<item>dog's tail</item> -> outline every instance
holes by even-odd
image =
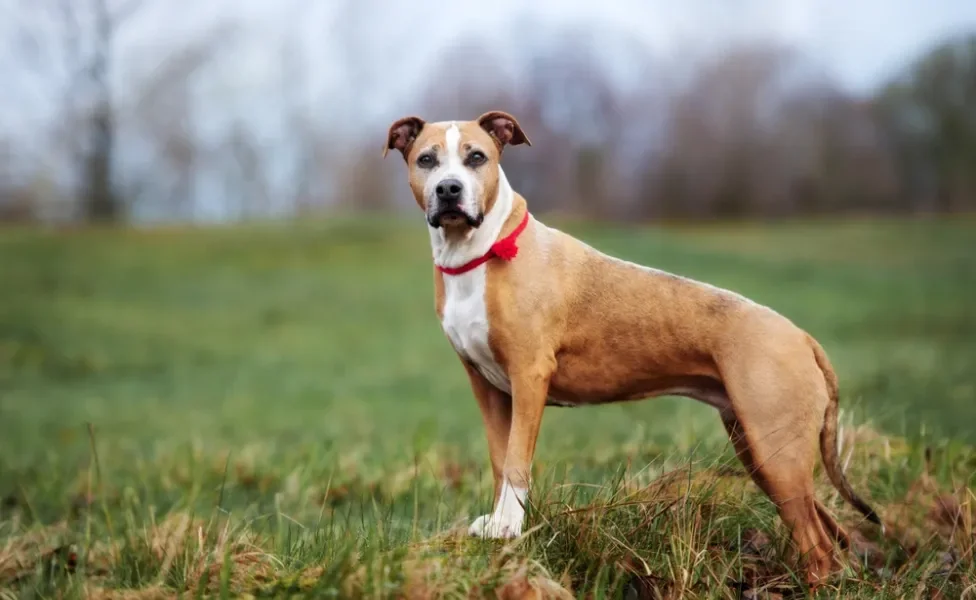
[[[826,472],[830,480],[843,498],[866,517],[869,521],[883,527],[881,520],[873,509],[854,492],[842,469],[838,452],[837,432],[838,424],[839,392],[838,380],[830,362],[821,346],[812,336],[808,336],[816,361],[824,376],[829,398],[820,435],[820,446]]]

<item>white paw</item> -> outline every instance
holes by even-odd
[[[490,514],[478,517],[469,528],[469,534],[473,536],[489,539],[510,539],[518,537],[521,533],[522,525],[522,518],[515,519],[503,514]]]

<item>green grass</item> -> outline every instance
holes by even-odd
[[[15,596],[96,595],[122,589],[164,595],[176,592],[277,593],[297,591],[336,596],[420,595],[433,590],[463,595],[508,584],[508,591],[556,580],[574,595],[611,596],[642,585],[694,597],[737,597],[733,581],[797,586],[782,550],[786,539],[771,507],[748,482],[732,495],[726,489],[743,478],[712,409],[677,398],[591,408],[547,410],[537,451],[530,535],[509,546],[469,540],[456,531],[490,508],[491,483],[480,419],[465,377],[434,316],[427,232],[413,221],[338,219],[322,222],[201,229],[55,232],[0,230],[0,586]],[[853,597],[900,597],[935,588],[952,598],[976,582],[972,517],[976,427],[976,220],[818,222],[655,229],[567,225],[568,230],[607,252],[736,290],[783,313],[821,340],[840,376],[847,448],[855,441],[849,476],[896,525],[903,547],[862,527],[875,569],[857,566],[824,593]],[[854,529],[857,519],[826,485],[820,496]],[[757,529],[769,536],[753,558],[737,540]],[[946,519],[935,498],[953,492],[963,519]],[[714,491],[676,492],[670,482],[688,479]]]

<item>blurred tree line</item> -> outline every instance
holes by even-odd
[[[495,107],[515,114],[534,144],[506,155],[506,171],[536,210],[565,212],[600,219],[721,218],[867,212],[890,213],[976,210],[976,33],[943,40],[867,97],[846,92],[818,65],[791,47],[765,42],[744,43],[715,54],[662,60],[619,32],[590,25],[580,29],[536,28],[530,37],[513,32],[511,44],[468,37],[445,53],[432,73],[452,73],[452,78],[424,77],[388,119],[415,112],[431,119],[469,118]],[[126,74],[126,90],[119,90],[115,44],[119,34],[149,0],[37,0],[34,18],[14,45],[22,65],[38,73],[60,69],[63,85],[55,90],[58,119],[30,148],[0,130],[0,220],[60,218],[84,221],[115,221],[137,218],[193,219],[216,196],[225,204],[224,219],[296,214],[333,207],[371,209],[411,208],[400,169],[382,164],[378,152],[388,121],[344,129],[356,114],[309,104],[306,87],[310,67],[292,38],[278,48],[279,84],[262,98],[261,116],[274,111],[281,143],[273,146],[242,118],[215,132],[203,121],[198,80],[240,41],[235,29],[225,24],[198,33],[140,72]],[[352,93],[367,97],[384,76],[381,64],[363,62],[372,41],[367,31],[350,28],[337,43]]]

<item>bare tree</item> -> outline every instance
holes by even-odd
[[[126,124],[126,129],[138,133],[154,155],[152,181],[144,181],[137,187],[152,194],[157,211],[179,218],[192,219],[195,213],[194,183],[197,176],[204,167],[205,157],[201,155],[201,141],[197,139],[196,108],[191,88],[195,78],[237,33],[237,29],[226,22],[219,22],[169,54],[166,58],[132,83],[131,105],[117,107],[119,114],[128,118],[119,121]],[[131,195],[130,204],[140,199]]]
[[[951,38],[931,50],[893,79],[874,102],[884,123],[887,140],[896,150],[905,192],[905,202],[923,209],[944,211],[969,210],[976,206],[976,123],[976,32]]]
[[[78,135],[67,135],[64,139],[78,184],[82,216],[91,221],[112,221],[123,217],[124,205],[116,190],[113,170],[117,139],[115,99],[112,83],[115,66],[116,43],[119,31],[144,7],[146,0],[126,0],[114,3],[109,0],[45,0],[21,10],[34,11],[31,24],[38,28],[38,32],[23,34],[38,47],[37,52],[49,59],[56,55],[61,63],[58,69],[65,75],[59,94],[62,133],[73,133],[76,126]],[[55,50],[39,48],[45,44],[56,46]]]
[[[271,204],[272,194],[262,145],[242,122],[238,121],[234,124],[223,143],[220,152],[225,158],[225,191],[228,197],[236,198],[238,202],[238,216],[245,219],[253,218],[268,212]]]
[[[323,193],[320,177],[325,146],[310,114],[308,106],[308,89],[309,77],[308,66],[302,51],[298,36],[286,36],[281,48],[281,99],[283,127],[289,143],[292,164],[289,180],[289,189],[285,191],[284,198],[290,209],[299,212],[307,212]],[[299,7],[295,16],[299,22],[304,12]]]

